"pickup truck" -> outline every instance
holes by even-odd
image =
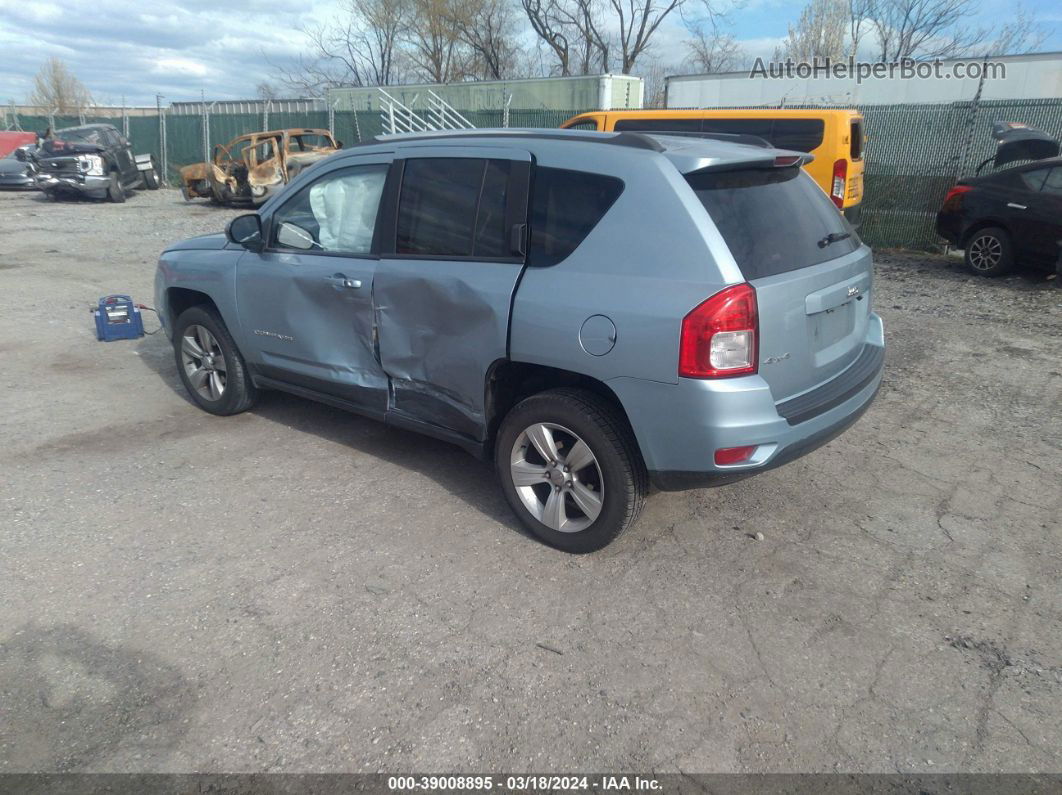
[[[160,186],[160,171],[152,154],[135,155],[129,142],[114,126],[106,124],[92,124],[46,132],[36,151],[25,154],[35,168],[37,186],[50,198],[55,199],[65,195],[83,195],[96,198],[106,198],[113,202],[124,202],[127,191],[142,188],[154,190]]]

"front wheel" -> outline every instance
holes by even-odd
[[[212,307],[196,306],[188,309],[179,316],[174,326],[174,348],[177,367],[182,381],[193,401],[203,410],[218,415],[231,415],[250,409],[257,397],[257,391],[251,379],[242,356],[219,314]]]
[[[647,475],[632,433],[622,416],[611,404],[590,392],[568,388],[547,391],[525,399],[509,412],[501,426],[496,447],[496,466],[505,496],[522,522],[543,542],[569,553],[589,553],[609,544],[638,519],[648,488]]]
[[[118,174],[115,172],[111,172],[109,182],[107,189],[107,198],[114,203],[123,203],[125,200],[125,193],[120,181]]]
[[[988,227],[976,231],[967,242],[965,249],[965,261],[968,268],[979,275],[994,277],[1004,275],[1012,270],[1014,262],[1013,247],[1009,234],[1001,228]]]

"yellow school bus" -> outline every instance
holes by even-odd
[[[778,148],[812,153],[816,158],[804,168],[830,197],[853,225],[858,225],[863,194],[863,119],[858,111],[846,109],[669,109],[609,111],[585,113],[563,122],[562,128],[604,131],[673,132],[686,134],[709,133],[740,134],[756,136]]]

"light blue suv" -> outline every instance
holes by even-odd
[[[520,519],[544,542],[570,552],[590,552],[608,544],[635,520],[651,485],[670,491],[721,484],[778,466],[823,444],[849,426],[870,404],[880,383],[884,354],[883,323],[871,310],[872,257],[821,190],[800,168],[809,155],[716,139],[561,131],[480,130],[390,137],[343,151],[308,169],[256,213],[236,217],[225,232],[174,244],[161,255],[156,278],[157,304],[183,380],[194,401],[206,411],[227,416],[251,408],[260,389],[279,389],[444,439],[495,461],[505,495]]]

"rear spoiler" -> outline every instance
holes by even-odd
[[[679,131],[666,131],[660,130],[648,134],[717,140],[733,143],[754,146],[761,148],[772,148],[772,144],[761,137],[749,134],[734,133],[701,132]]]
[[[1031,127],[1024,123],[996,121],[993,125],[992,136],[997,142],[997,148],[995,154],[983,161],[977,168],[975,174],[980,174],[983,168],[990,163],[996,168],[1021,160],[1038,160],[1057,157],[1060,151],[1060,143],[1056,138],[1044,132]]]
[[[701,164],[694,168],[683,168],[676,163],[682,173],[686,176],[698,174],[755,169],[765,169],[801,167],[806,165],[814,160],[814,156],[808,153],[785,150],[770,149],[761,157],[751,157],[746,159],[726,160]]]

